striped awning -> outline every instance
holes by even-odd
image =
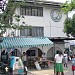
[[[3,42],[0,43],[0,46],[3,48],[12,48],[19,47],[17,48],[28,47],[34,47],[43,46],[47,46],[53,44],[52,40],[51,42],[47,37],[35,37],[31,38],[19,37],[3,37],[2,40],[3,38]]]

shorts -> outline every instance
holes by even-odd
[[[75,70],[75,66],[73,64],[72,66],[72,71],[74,71]]]
[[[56,72],[63,72],[63,68],[62,63],[57,63],[56,62],[55,67]]]
[[[27,66],[27,61],[23,61],[24,66]]]

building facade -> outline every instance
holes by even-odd
[[[43,37],[54,38],[58,38],[58,37],[62,38],[67,37],[65,33],[63,31],[64,27],[64,23],[66,16],[62,11],[60,7],[61,3],[55,2],[46,1],[36,0],[26,0],[25,3],[25,5],[19,7],[18,6],[14,12],[14,15],[13,16],[17,14],[18,15],[20,15],[20,20],[21,21],[17,22],[14,16],[13,19],[13,23],[15,23],[19,25],[27,25],[32,27],[29,29],[19,30],[15,30],[11,29],[13,30],[8,29],[7,31],[7,35],[10,34],[10,36],[13,31],[15,36],[28,37]],[[52,50],[54,50],[53,46],[46,46],[48,47],[43,47],[44,52],[47,53],[47,57],[53,57],[54,53],[53,55],[54,51]],[[61,47],[61,44],[59,47],[59,44],[56,44],[55,47],[56,50],[63,50],[64,48],[64,43]],[[31,48],[24,48],[23,51],[27,51],[28,49],[32,50],[33,49]],[[38,48],[35,48],[34,46],[33,50],[36,50],[36,52]],[[15,0],[15,1],[20,2],[19,0]],[[38,47],[40,48],[41,51],[42,49],[42,47]],[[52,53],[52,55],[49,54]],[[37,56],[37,53],[36,54]]]
[[[25,7],[24,5],[16,8],[15,12],[14,10],[14,16],[15,14],[20,15],[20,20],[19,25],[22,25],[20,24],[25,25],[31,25],[32,27],[31,29],[27,29],[19,31],[19,35],[16,30],[16,34],[14,35],[19,36],[17,35],[21,36],[25,36],[28,37],[26,36],[36,37],[40,36],[45,37],[43,36],[50,37],[66,37],[66,33],[65,35],[63,31],[64,26],[64,22],[66,15],[62,12],[60,7],[61,3],[52,2],[48,1],[41,1],[37,0],[36,2],[32,0],[27,0],[25,3]],[[13,22],[13,23],[17,23],[14,17]],[[8,30],[7,32],[10,34],[11,34]],[[15,34],[15,31],[14,32]]]

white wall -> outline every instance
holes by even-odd
[[[55,47],[61,48],[59,49],[62,50],[63,54],[65,50],[64,42],[63,44],[55,44]],[[56,49],[55,51],[57,51]]]
[[[46,54],[48,50],[52,47],[54,46],[52,45],[48,45],[50,46],[43,46],[43,50],[42,53],[44,51]],[[31,48],[29,47],[25,48],[22,48],[22,52],[25,52],[29,49]],[[41,51],[42,50],[42,46],[38,46],[37,49],[38,47]],[[21,52],[21,48],[17,48],[20,50]]]
[[[48,7],[44,7],[44,20],[45,32],[45,36],[46,36],[50,37],[48,36],[55,37],[66,37],[63,31],[64,24],[63,26],[63,24],[66,16],[62,13],[62,17],[60,21],[61,22],[55,22],[52,20],[50,15],[51,11],[51,10],[55,9],[59,9],[58,8]],[[50,30],[51,28],[51,32],[50,34]]]
[[[44,36],[51,37],[66,37],[66,33],[65,35],[63,31],[64,25],[63,25],[66,15],[62,13],[62,17],[60,21],[61,22],[54,22],[51,18],[50,14],[51,10],[55,9],[59,9],[60,8],[56,8],[49,6],[43,6],[43,17],[33,16],[25,16],[25,20],[21,19],[20,25],[22,22],[22,21],[26,21],[24,22],[29,25],[36,26],[44,27]],[[17,8],[17,11],[16,9],[15,13],[20,14],[19,12],[20,12],[19,8]],[[13,21],[14,23],[14,20]]]

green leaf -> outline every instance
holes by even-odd
[[[19,26],[20,19],[20,15],[16,14],[14,17],[17,22],[17,24],[13,23],[15,24],[12,24],[12,19],[14,12],[14,10],[18,7],[28,5],[24,2],[15,2],[11,0],[8,0],[8,2],[4,12],[1,14],[0,15],[0,30],[1,30],[0,34],[1,36],[4,32],[5,34],[6,29],[9,28],[15,29],[19,30],[27,28],[31,28],[31,26],[25,25],[26,26],[20,25]],[[9,25],[9,21],[10,19],[10,23]]]

